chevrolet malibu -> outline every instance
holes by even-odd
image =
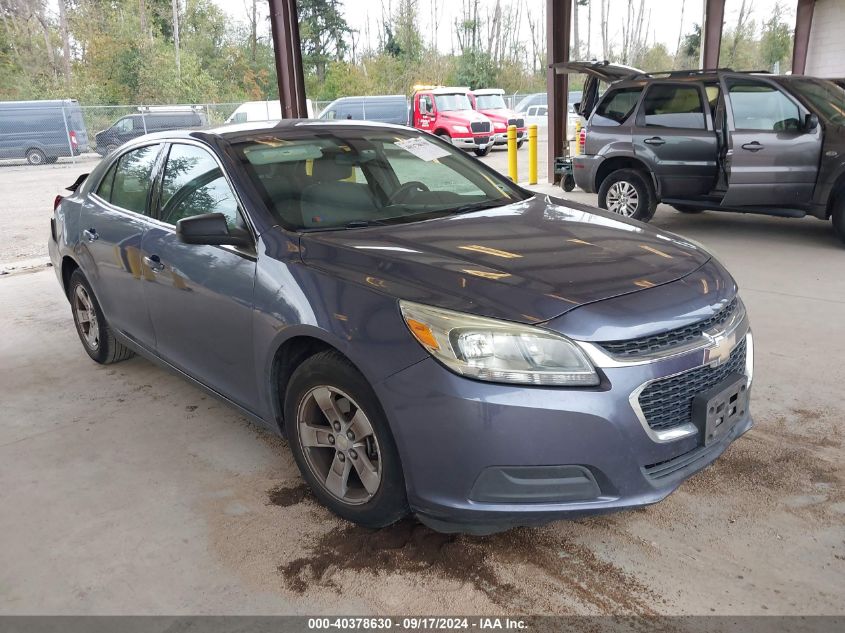
[[[119,148],[57,200],[48,248],[85,352],[97,363],[113,363],[139,352],[236,407],[243,415],[287,437],[297,465],[316,498],[342,517],[369,527],[387,526],[411,512],[436,530],[480,533],[656,503],[712,461],[753,424],[748,410],[754,348],[746,312],[731,274],[697,244],[601,210],[527,191],[433,136],[404,127],[354,122],[286,121],[278,124],[231,126],[217,130],[147,135]]]

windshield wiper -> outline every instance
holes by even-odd
[[[490,209],[508,205],[513,203],[498,201],[495,202],[487,201],[473,203],[460,206],[450,209],[444,209],[443,212],[448,215],[468,213],[469,212]]]

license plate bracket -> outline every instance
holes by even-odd
[[[746,376],[734,372],[712,388],[696,396],[693,401],[693,421],[700,431],[704,447],[721,440],[748,411],[749,397]]]

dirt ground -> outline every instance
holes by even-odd
[[[713,466],[698,474],[662,503],[640,510],[513,531],[483,538],[437,534],[410,519],[383,531],[368,531],[339,520],[315,502],[304,487],[283,440],[256,429],[224,405],[140,357],[107,368],[94,365],[82,351],[52,269],[0,277],[0,430],[0,613],[103,613],[592,614],[845,614],[845,456],[842,401],[845,306],[845,253],[824,223],[706,214],[690,217],[661,206],[654,223],[705,243],[737,277],[755,329],[756,367],[752,404],[756,425]],[[13,208],[25,216],[0,238],[0,261],[41,253],[56,183],[70,184],[64,167],[0,170],[0,184],[14,199],[0,210],[8,227]],[[44,230],[32,246],[11,243],[35,217]]]

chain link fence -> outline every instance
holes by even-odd
[[[0,102],[0,166],[25,164],[38,165],[85,160],[97,160],[122,144],[147,133],[177,129],[199,129],[232,123],[270,121],[282,119],[278,101],[260,101],[241,103],[219,103],[164,105],[81,105],[74,99],[48,101]],[[513,110],[527,94],[503,95],[507,104]],[[331,101],[313,101],[314,116],[318,115]]]

